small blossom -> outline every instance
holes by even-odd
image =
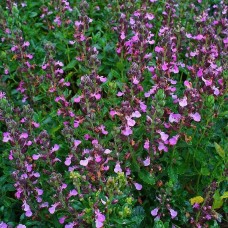
[[[47,210],[52,214],[54,214],[57,206],[61,203],[58,202],[54,204]]]
[[[24,138],[22,139],[24,139],[28,138],[28,134],[27,133],[23,133],[20,135],[20,139]]]
[[[134,185],[136,189],[136,190],[140,191],[142,189],[142,185],[138,183],[134,183]]]
[[[12,137],[11,137],[9,132],[4,132],[3,135],[3,142],[5,142],[12,141]]]
[[[17,225],[16,228],[26,228],[26,226],[22,224]],[[1,225],[1,224],[0,224]],[[1,226],[0,226],[1,227]]]
[[[84,160],[80,160],[80,165],[85,166],[87,166],[90,160],[93,160],[91,159],[93,158],[89,157]]]
[[[67,217],[68,216],[64,216],[60,218],[59,217],[59,222],[60,224],[64,224],[65,220]]]
[[[105,215],[104,215],[101,213],[100,213],[99,209],[95,211],[95,218],[96,228],[102,228],[104,224],[106,218]]]
[[[126,136],[128,136],[132,134],[132,131],[130,127],[126,126],[124,130],[122,130],[122,134]]]
[[[165,142],[169,137],[169,135],[163,132],[159,132],[160,135],[162,140]]]
[[[173,219],[177,216],[177,213],[178,215],[177,211],[173,210],[174,209],[169,209],[172,220]]]
[[[151,215],[155,217],[156,216],[157,216],[159,209],[160,208],[156,208],[151,211]]]
[[[175,135],[177,136],[173,136],[173,137],[169,139],[169,144],[173,146],[176,145],[179,137],[179,135]]]
[[[185,98],[179,100],[179,104],[182,108],[183,107],[187,106],[187,97],[183,97]]]
[[[149,166],[150,164],[150,157],[147,157],[143,162],[144,166]]]
[[[114,171],[115,173],[122,172],[122,170],[119,162],[117,162],[115,166]]]
[[[199,122],[200,122],[201,118],[200,114],[197,112],[193,114],[193,113],[189,114],[189,116],[193,118],[194,121]]]
[[[144,149],[149,150],[149,140],[147,139],[144,144]]]

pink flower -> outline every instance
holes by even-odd
[[[134,79],[132,81],[134,85],[135,83],[135,85],[139,84],[139,79],[138,81],[137,77],[134,76],[132,79]]]
[[[74,102],[77,103],[79,103],[82,97],[80,96],[76,98],[74,98]]]
[[[79,193],[74,189],[70,191],[69,196],[69,197],[74,196],[75,196]]]
[[[43,190],[38,188],[35,188],[36,191],[39,196],[43,194]]]
[[[145,19],[146,17],[149,21],[150,20],[154,19],[154,15],[150,13],[146,13]]]
[[[159,142],[158,150],[161,151],[168,152],[168,148],[161,142]]]
[[[48,209],[51,214],[54,214],[57,206],[61,203],[58,202],[54,204]]]
[[[172,146],[177,144],[178,138],[179,140],[179,135],[175,135],[177,136],[173,136],[173,137],[169,139],[169,145],[173,145]]]
[[[9,132],[4,132],[3,135],[3,142],[5,142],[12,141],[12,137],[11,137]]]
[[[107,135],[108,133],[109,132],[105,130],[105,126],[103,125],[101,125],[100,128],[102,132],[102,134]]]
[[[164,71],[168,70],[168,65],[165,61],[162,65],[162,70]]]
[[[142,102],[140,102],[140,107],[142,112],[146,112],[147,106]]]
[[[128,126],[132,127],[133,126],[134,126],[136,122],[128,116],[126,116]]]
[[[182,108],[183,107],[187,106],[187,97],[185,96],[184,98],[179,100],[179,104]]]
[[[200,114],[197,112],[193,114],[192,113],[188,115],[193,118],[194,121],[199,122],[200,122],[201,118]]]
[[[149,166],[150,164],[150,157],[147,157],[143,162],[144,166]]]
[[[159,132],[160,135],[162,140],[165,142],[169,137],[169,135],[163,132]]]
[[[123,95],[124,95],[124,93],[119,91],[116,95],[119,97]]]
[[[174,209],[169,209],[172,220],[173,219],[177,216],[177,213],[178,215],[177,211],[173,210]]]
[[[26,211],[25,216],[27,217],[31,217],[33,213],[31,212],[33,211],[28,210],[30,211]]]
[[[65,220],[67,217],[68,216],[64,216],[60,218],[59,217],[59,222],[60,224],[64,224]]]
[[[106,219],[105,215],[104,215],[101,213],[100,212],[98,208],[95,212],[95,218],[96,228],[100,228],[103,227],[105,219]]]
[[[39,154],[35,154],[32,156],[33,160],[37,160],[42,156]]]
[[[173,123],[174,122],[179,123],[181,118],[181,116],[182,115],[178,114],[171,113],[169,117],[169,122]]]
[[[26,47],[30,46],[30,43],[27,41],[23,43],[22,47]]]
[[[149,140],[147,139],[144,144],[144,149],[149,150]]]
[[[53,152],[58,151],[60,147],[58,146],[60,145],[56,144],[52,147],[51,152]]]
[[[137,118],[141,117],[141,115],[139,111],[136,111],[132,113],[131,117],[133,117]]]
[[[122,170],[119,162],[117,162],[115,166],[114,171],[115,173],[122,172]]]
[[[20,224],[15,227],[17,228],[26,228],[26,226],[22,224]],[[0,226],[1,228],[1,223]]]
[[[27,139],[28,137],[28,133],[23,133],[20,135],[20,139]]]
[[[73,156],[74,155],[69,155],[66,159],[64,163],[67,167],[68,166],[71,164],[71,160]]]
[[[78,147],[79,144],[80,146],[81,142],[80,140],[74,140],[74,147],[78,148],[76,147]]]
[[[157,216],[159,209],[160,208],[156,208],[151,211],[151,215],[155,217],[156,216]]]
[[[175,64],[172,69],[170,71],[176,74],[179,73],[179,70],[177,66]]]
[[[200,68],[197,73],[197,76],[201,78],[203,75],[203,70],[204,69]]]
[[[126,130],[122,130],[122,134],[126,136],[128,136],[132,134],[132,131],[130,127],[126,126],[125,129]]]
[[[7,224],[2,221],[1,223],[0,221],[0,227],[3,228],[7,228],[9,226]]]
[[[91,159],[93,158],[89,157],[84,160],[80,160],[80,165],[85,166],[87,166],[90,160],[93,160]]]
[[[110,154],[112,151],[108,149],[105,149],[104,153],[106,154]]]
[[[158,52],[159,53],[164,51],[165,50],[161,47],[157,46],[155,48],[155,52]]]
[[[134,185],[136,189],[136,190],[140,191],[142,189],[142,185],[140,184],[135,182]]]

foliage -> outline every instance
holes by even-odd
[[[227,222],[227,152],[227,83],[228,75],[227,59],[228,43],[228,6],[225,1],[205,0],[192,1],[122,0],[87,1],[83,0],[35,1],[22,1],[4,0],[0,7],[0,130],[0,227],[94,227],[98,228],[107,227],[223,227]]]

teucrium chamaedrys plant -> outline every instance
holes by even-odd
[[[1,46],[0,79],[0,121],[2,141],[1,143],[0,174],[1,193],[0,198],[0,227],[28,227],[32,226],[77,227],[177,227],[190,225],[190,227],[215,227],[226,220],[227,174],[226,136],[227,132],[227,61],[228,37],[227,4],[223,1],[199,1],[189,2],[169,0],[163,1],[150,0],[144,1],[87,1],[83,0],[71,1],[25,1],[18,3],[11,0],[6,0],[1,7],[0,26]]]

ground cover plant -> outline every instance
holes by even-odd
[[[228,6],[224,0],[96,0],[55,0],[23,1],[3,0],[0,6],[0,197],[0,227],[64,227],[68,228],[79,227],[116,227],[146,227],[164,228],[173,227],[226,227],[228,221],[227,190],[228,159],[227,128],[228,112],[227,108],[228,50]]]

